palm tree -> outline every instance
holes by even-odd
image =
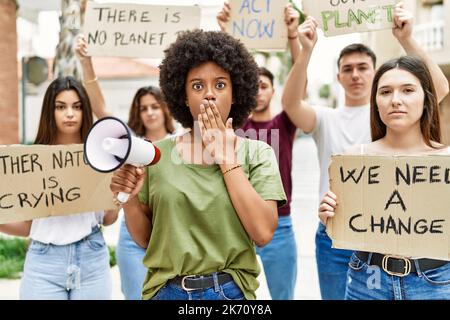
[[[61,0],[60,32],[59,39],[59,43],[56,49],[56,54],[53,69],[54,77],[65,76],[74,76],[77,80],[81,80],[81,72],[79,64],[74,52],[74,49],[76,38],[80,30],[87,0]]]
[[[0,137],[0,144],[11,144],[19,142],[18,129],[18,79],[17,46],[16,19],[16,14],[18,6],[17,1],[13,0],[0,0],[0,29],[2,32],[2,37],[0,37],[0,115],[1,132]]]

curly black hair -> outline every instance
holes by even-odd
[[[234,129],[242,126],[252,110],[257,106],[257,99],[259,76],[259,69],[253,57],[240,41],[223,32],[217,31],[205,31],[197,29],[190,31],[185,31],[180,34],[175,42],[171,44],[169,48],[165,50],[165,57],[160,64],[160,87],[169,108],[173,116],[185,128],[193,128],[193,118],[189,110],[186,106],[186,96],[185,83],[189,70],[205,62],[212,61],[230,74],[232,84],[233,100],[229,116],[233,121]]]

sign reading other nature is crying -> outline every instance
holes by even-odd
[[[404,256],[433,258],[443,260],[450,260],[450,156],[441,155],[425,156],[400,156],[396,157],[382,156],[349,156],[333,156],[329,170],[330,176],[330,189],[338,196],[338,205],[334,217],[327,220],[327,231],[333,241],[333,247]]]
[[[0,147],[0,223],[15,222],[56,215],[65,215],[93,211],[98,211],[115,208],[112,195],[109,186],[111,179],[111,174],[105,174],[94,171],[84,162],[83,145],[78,143],[73,145],[38,145],[28,146],[16,145]]]
[[[87,38],[89,54],[93,56],[111,56],[145,58],[160,58],[164,56],[163,51],[175,40],[181,31],[199,28],[200,24],[200,6],[172,6],[125,4],[99,4],[88,0],[83,31]]]
[[[317,21],[320,27],[324,32],[325,36],[331,36],[350,33],[372,31],[392,28],[394,24],[394,8],[398,0],[303,0],[303,9],[305,13],[314,17]]]

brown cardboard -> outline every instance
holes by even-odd
[[[337,155],[332,157],[332,162],[329,168],[330,180],[330,189],[338,196],[338,205],[334,217],[327,220],[327,232],[332,239],[334,248],[349,249],[412,257],[421,257],[450,260],[449,240],[450,230],[450,156],[441,155],[425,156],[347,156]],[[380,224],[384,219],[384,230],[375,224]],[[347,174],[354,171],[353,175]],[[409,231],[409,219],[411,219]]]
[[[226,27],[226,31],[234,37],[241,40],[245,44],[248,49],[253,49],[263,51],[285,51],[287,47],[287,28],[284,19],[284,11],[288,1],[286,0],[271,1],[263,0],[230,0],[229,2],[231,7],[230,20]]]
[[[393,7],[399,0],[357,0],[353,1],[341,0],[303,0],[303,9],[306,14],[314,17],[323,31],[325,36],[332,36],[351,33],[388,29],[393,27]]]
[[[113,196],[109,188],[111,178],[111,174],[102,174],[91,169],[84,161],[83,144],[73,145],[36,145],[30,146],[14,145],[0,147],[0,223],[4,223],[28,220],[36,218],[58,215],[64,215],[92,211],[97,211],[115,208],[112,200]]]
[[[106,3],[100,4],[88,0],[83,29],[88,45],[88,53],[93,56],[111,56],[145,58],[162,58],[164,55],[163,51],[176,39],[179,32],[200,27],[200,6],[174,6],[113,3]]]

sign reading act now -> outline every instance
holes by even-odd
[[[334,217],[327,220],[327,231],[333,241],[333,247],[412,257],[421,257],[450,260],[450,157],[441,155],[417,157],[353,156],[333,156],[329,170],[330,176],[330,188],[338,196],[338,205]]]

